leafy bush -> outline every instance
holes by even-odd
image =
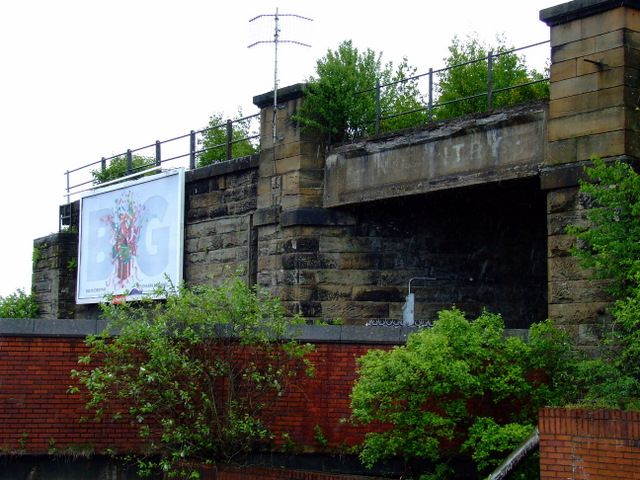
[[[32,294],[27,294],[21,289],[17,289],[16,291],[5,297],[0,296],[0,318],[36,318],[38,315],[38,307]]]
[[[221,113],[215,113],[210,116],[208,125],[205,130],[203,136],[199,141],[201,151],[198,155],[197,166],[200,167],[227,160],[227,149],[226,145],[227,139],[227,135],[226,124]],[[249,138],[252,134],[249,119],[244,121],[234,122],[232,128],[232,158],[237,158],[253,154],[257,152],[257,147]],[[238,116],[241,117],[243,113],[239,112]]]
[[[444,60],[448,69],[438,72],[438,104],[448,103],[439,107],[434,111],[439,120],[487,110],[488,70],[487,61],[472,62],[487,57],[490,50],[494,55],[501,54],[494,58],[492,70],[493,91],[519,85],[524,86],[494,93],[493,107],[502,107],[542,98],[548,98],[548,85],[544,83],[522,85],[544,77],[541,73],[527,67],[524,57],[515,53],[503,53],[514,49],[507,45],[504,38],[497,37],[497,45],[489,46],[482,43],[476,37],[470,36],[464,42],[455,36],[449,48],[449,56]],[[474,97],[466,100],[456,101],[464,98]]]
[[[570,383],[575,375],[560,375],[580,360],[565,334],[554,328],[550,322],[544,322],[531,330],[529,344],[516,337],[504,338],[504,324],[500,316],[485,312],[473,322],[468,321],[462,312],[454,308],[440,312],[434,327],[410,335],[405,346],[397,347],[390,351],[372,350],[359,359],[359,377],[353,389],[351,399],[353,417],[356,422],[386,426],[379,431],[368,433],[361,451],[361,459],[368,466],[389,458],[402,457],[411,465],[426,460],[434,464],[434,471],[446,476],[448,461],[464,453],[471,456],[482,473],[495,466],[516,446],[532,433],[539,408],[551,403],[562,404],[570,400],[576,392]]]
[[[155,159],[151,157],[133,155],[132,158],[131,171],[128,171],[127,159],[127,155],[120,155],[110,160],[108,164],[104,170],[92,170],[93,182],[95,184],[100,184],[123,177],[131,173],[135,173],[151,167],[155,166]]]
[[[282,339],[291,320],[285,318],[280,302],[261,291],[252,290],[235,277],[216,287],[182,287],[168,292],[165,302],[147,300],[137,304],[105,305],[103,314],[110,322],[110,328],[120,328],[118,336],[113,337],[106,333],[87,339],[90,354],[80,360],[87,367],[71,373],[89,393],[88,407],[95,409],[98,419],[108,414],[116,418],[125,417],[138,426],[141,436],[149,442],[150,452],[160,460],[140,460],[141,474],[157,468],[179,476],[195,474],[188,462],[210,462],[217,459],[229,460],[252,449],[256,443],[269,441],[270,434],[260,415],[268,405],[284,393],[291,378],[310,366],[304,357],[311,347]]]

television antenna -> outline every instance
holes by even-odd
[[[277,103],[278,77],[278,45],[281,43],[288,43],[307,47],[311,47],[311,45],[295,40],[280,38],[280,29],[279,22],[281,17],[291,17],[302,20],[309,21],[313,21],[313,19],[295,14],[280,14],[277,7],[275,13],[276,14],[265,14],[259,15],[249,20],[250,23],[258,19],[269,17],[274,17],[274,33],[273,40],[267,40],[257,41],[249,45],[248,48],[251,48],[257,45],[267,43],[274,43],[274,86],[272,127],[273,135],[273,143],[275,147],[277,139],[277,129],[276,125]]]

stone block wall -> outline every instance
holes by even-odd
[[[609,157],[639,154],[637,135],[639,112],[633,107],[637,103],[640,60],[640,12],[632,2],[606,2],[601,0],[594,2],[571,2],[541,11],[541,19],[551,27],[551,71],[547,155],[546,160],[548,165],[564,164],[588,159],[592,156]]]
[[[38,305],[41,318],[74,318],[76,310],[75,298],[78,248],[78,233],[66,232],[61,232],[34,240],[33,257],[32,291]]]
[[[565,233],[568,225],[586,226],[586,210],[588,206],[578,192],[579,179],[583,177],[583,168],[593,156],[611,160],[634,161],[640,156],[638,128],[640,114],[638,110],[640,71],[640,10],[637,2],[623,0],[616,2],[605,0],[576,0],[542,10],[539,18],[550,26],[551,47],[550,96],[547,129],[545,163],[541,171],[541,186],[547,193],[548,267],[549,316],[572,333],[585,348],[592,346],[602,330],[608,323],[606,308],[611,300],[605,293],[606,282],[593,279],[592,272],[584,271],[570,252],[575,240]]]
[[[575,245],[576,239],[567,233],[567,226],[588,226],[587,211],[589,207],[588,199],[581,195],[577,186],[551,191],[547,194],[548,268],[549,316],[571,334],[585,350],[595,346],[603,331],[611,321],[606,310],[612,299],[606,292],[607,281],[594,279],[593,272],[582,268],[578,259],[571,254],[571,250]]]
[[[422,323],[435,320],[437,311],[455,305],[471,315],[478,315],[483,307],[502,313],[509,328],[526,328],[533,322],[546,318],[546,246],[544,194],[536,189],[534,184],[523,183],[510,188],[443,193],[394,201],[384,201],[347,209],[333,210],[334,218],[325,217],[325,225],[301,225],[263,229],[259,240],[258,283],[269,287],[283,299],[290,312],[299,313],[311,320],[331,321],[337,319],[354,324],[390,320],[401,321],[409,280],[415,277],[432,277],[436,280],[414,281],[411,289],[416,295],[416,320]]]
[[[185,223],[184,278],[187,283],[198,284],[217,284],[224,275],[236,272],[249,276],[255,276],[255,233],[253,227],[253,217],[257,204],[258,156],[256,155],[187,172],[185,192]]]

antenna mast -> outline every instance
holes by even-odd
[[[259,15],[249,20],[250,23],[257,19],[267,17],[274,17],[274,33],[273,40],[257,41],[248,46],[249,49],[259,44],[268,43],[274,43],[274,85],[273,108],[272,126],[273,136],[273,143],[275,147],[277,139],[277,129],[276,125],[277,105],[278,75],[278,47],[279,43],[290,43],[311,48],[311,45],[299,41],[284,39],[280,39],[280,27],[279,25],[280,17],[292,17],[303,20],[309,21],[313,21],[313,19],[295,14],[279,14],[278,8],[276,8],[275,14],[267,14]]]

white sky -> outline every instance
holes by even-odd
[[[314,72],[315,61],[342,41],[350,38],[359,49],[371,48],[397,64],[404,55],[421,73],[442,66],[452,36],[477,32],[480,38],[491,42],[497,33],[504,33],[509,43],[519,48],[549,38],[548,27],[537,19],[540,10],[563,2],[551,0],[364,1],[308,0],[246,0],[226,1],[204,0],[30,0],[8,0],[0,3],[0,152],[4,169],[0,177],[0,196],[4,227],[0,236],[0,295],[4,296],[19,288],[30,289],[33,240],[58,230],[58,205],[64,203],[65,171],[120,152],[203,128],[212,112],[223,112],[231,118],[241,106],[245,115],[257,113],[251,97],[273,89],[273,45],[247,46],[254,41],[273,39],[273,19],[247,20],[260,14],[293,13],[313,18],[313,23],[289,20],[281,22],[281,38],[310,43],[312,48],[282,44],[279,53],[280,87],[303,81]]]

